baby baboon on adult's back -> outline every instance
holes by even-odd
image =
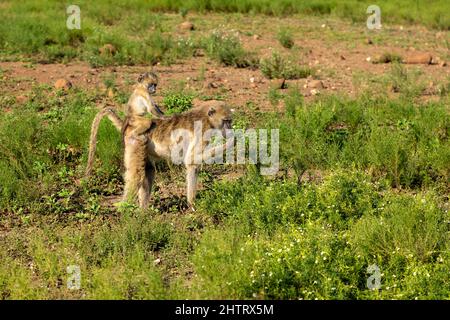
[[[163,159],[173,162],[185,164],[186,170],[187,198],[189,204],[193,203],[195,197],[198,172],[198,166],[210,155],[222,152],[234,143],[234,139],[227,140],[225,144],[221,144],[208,150],[209,154],[205,154],[205,148],[204,133],[208,130],[217,129],[223,137],[226,129],[231,129],[231,110],[222,102],[218,102],[213,105],[198,107],[184,113],[166,117],[147,120],[149,130],[139,137],[133,135],[132,128],[124,131],[125,154],[124,158],[125,164],[125,178],[124,201],[135,201],[138,197],[140,208],[148,207],[149,198],[155,175],[155,161]],[[175,162],[173,151],[182,143],[186,147],[182,156]],[[141,149],[144,144],[146,151],[145,155],[134,150]],[[173,133],[182,132],[181,136]],[[195,131],[200,127],[200,132]]]
[[[156,74],[152,72],[147,72],[140,75],[138,79],[138,83],[135,85],[134,90],[128,101],[126,108],[126,116],[123,121],[117,114],[116,108],[112,107],[107,107],[103,109],[97,114],[92,123],[88,159],[85,176],[89,176],[92,172],[96,147],[98,129],[101,120],[105,115],[109,118],[117,129],[123,133],[129,128],[132,128],[132,135],[136,137],[148,129],[148,118],[155,117],[160,117],[164,115],[163,113],[151,98],[151,95],[155,93],[158,83],[158,78]]]

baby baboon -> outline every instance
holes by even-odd
[[[150,115],[157,117],[163,116],[163,113],[149,95],[155,94],[158,82],[158,78],[156,74],[152,72],[147,72],[140,75],[138,79],[138,82],[127,104],[126,113],[126,117],[123,122],[117,114],[117,110],[112,107],[107,107],[103,109],[97,114],[92,123],[88,159],[85,175],[89,176],[92,172],[96,147],[97,134],[100,122],[105,115],[109,118],[117,129],[123,134],[127,128],[131,127],[134,129],[131,134],[136,137],[148,129],[149,126],[147,117]]]
[[[139,76],[137,85],[136,85],[132,94],[127,104],[126,117],[122,129],[122,134],[130,126],[134,128],[130,133],[136,137],[148,130],[149,127],[147,119],[153,116],[160,117],[164,115],[163,113],[153,101],[150,95],[156,93],[156,90],[158,82],[158,78],[156,74],[152,72],[147,72]]]
[[[186,168],[187,198],[189,204],[193,203],[195,197],[198,171],[198,167],[205,158],[204,154],[205,146],[203,135],[208,129],[218,129],[223,137],[226,129],[231,129],[231,110],[222,103],[218,102],[211,106],[198,107],[184,113],[166,117],[147,120],[148,130],[143,135],[147,139],[140,139],[135,136],[132,129],[126,129],[124,133],[125,153],[125,178],[124,201],[135,201],[138,197],[140,208],[147,207],[151,190],[155,175],[155,161],[165,159],[174,162],[182,162]],[[216,154],[231,146],[234,142],[234,138],[227,140],[225,145],[219,145],[211,150],[211,154]],[[175,161],[173,154],[174,149],[180,146],[181,141],[185,147],[181,161]],[[144,156],[135,150],[143,147],[147,148]],[[182,136],[173,134],[180,131],[184,133]],[[196,131],[200,128],[200,132]]]

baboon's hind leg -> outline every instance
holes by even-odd
[[[125,182],[124,191],[123,201],[132,203],[136,203],[138,199],[138,193],[145,180],[145,172],[146,150],[146,142],[139,139],[129,138],[127,140],[126,138],[124,159],[125,173],[124,178]]]
[[[189,204],[189,205],[193,205],[196,193],[197,185],[197,180],[198,172],[197,165],[187,165],[186,168],[186,175],[187,195],[187,200]]]
[[[155,172],[156,170],[154,165],[151,161],[147,161],[145,165],[145,175],[143,181],[143,182],[139,189],[139,201],[140,207],[144,209],[148,207],[152,188],[154,181],[155,176]]]

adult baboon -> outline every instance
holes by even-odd
[[[147,120],[148,130],[136,138],[132,129],[126,129],[124,133],[125,155],[124,154],[125,176],[124,201],[134,201],[138,198],[140,207],[144,208],[148,206],[149,197],[155,176],[155,161],[165,159],[178,164],[182,163],[186,168],[187,199],[189,204],[193,203],[195,197],[198,172],[198,167],[205,159],[205,145],[204,134],[209,130],[217,130],[223,138],[226,129],[231,129],[231,110],[221,102],[217,102],[213,105],[198,107],[184,113],[166,117]],[[227,140],[225,144],[220,144],[209,150],[209,154],[217,154],[234,144],[234,138]],[[183,145],[183,154],[179,157],[175,153]],[[139,151],[145,146],[145,156]]]

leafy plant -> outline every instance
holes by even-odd
[[[204,41],[204,46],[208,55],[213,59],[226,66],[232,66],[240,68],[251,67],[255,67],[257,64],[256,59],[249,53],[244,50],[238,37],[234,35],[230,35],[224,32],[219,31],[215,31]]]
[[[309,67],[296,65],[290,60],[284,58],[278,53],[274,52],[271,57],[266,59],[262,59],[260,63],[260,70],[267,78],[272,79],[276,78],[293,79],[305,78],[313,74],[313,70]]]
[[[277,38],[281,45],[286,48],[290,49],[293,47],[294,43],[292,33],[289,29],[283,28],[282,28],[278,31],[277,36]]]
[[[166,94],[163,100],[163,104],[166,108],[167,112],[166,113],[168,114],[181,113],[186,111],[193,107],[192,106],[193,95],[187,94],[180,92],[176,93],[172,93]]]

